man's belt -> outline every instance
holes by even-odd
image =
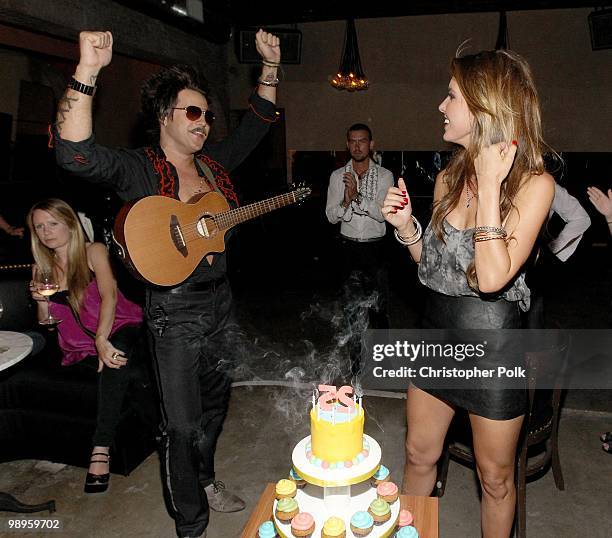
[[[346,236],[341,234],[340,237],[344,240],[361,243],[368,243],[380,241],[384,239],[384,236],[373,238],[354,238]]]
[[[224,276],[217,279],[208,281],[200,282],[189,282],[173,288],[168,289],[166,293],[178,294],[194,292],[209,291],[213,291],[217,288],[223,284],[227,282],[227,278],[228,277]]]

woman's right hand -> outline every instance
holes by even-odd
[[[104,366],[111,368],[118,369],[126,365],[128,360],[123,351],[116,348],[113,345],[107,338],[97,337],[95,341],[96,348],[98,352],[99,365],[98,372],[101,372]]]
[[[39,293],[36,284],[35,280],[31,280],[29,284],[29,290],[33,299],[38,302],[47,302],[47,298]]]
[[[404,179],[400,177],[398,181],[398,187],[394,186],[390,187],[383,202],[382,210],[382,214],[386,221],[392,225],[397,229],[400,236],[409,236],[414,225],[412,221],[412,208],[409,195],[408,195]]]

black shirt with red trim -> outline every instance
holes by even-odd
[[[171,162],[167,161],[160,146],[134,149],[108,147],[97,144],[93,135],[86,140],[75,142],[62,139],[54,129],[54,143],[58,165],[75,176],[110,187],[125,201],[152,195],[164,195],[178,199],[179,183],[177,171]],[[209,167],[214,175],[217,186],[232,207],[238,206],[238,199],[234,190],[229,173],[239,165],[259,143],[268,131],[270,125],[276,118],[276,109],[273,103],[253,93],[249,101],[249,107],[240,124],[226,140],[216,143],[205,143],[202,151],[194,156]],[[225,253],[214,254],[212,265],[204,258],[186,282],[200,282],[218,279],[226,273],[227,266]]]

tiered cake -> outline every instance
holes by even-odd
[[[350,538],[365,536],[373,538],[391,537],[396,531],[400,512],[397,487],[391,482],[386,490],[377,491],[378,480],[372,476],[380,474],[381,448],[374,439],[363,434],[364,422],[364,412],[360,398],[356,398],[352,387],[341,387],[338,391],[335,387],[320,385],[318,400],[313,394],[313,404],[310,413],[311,435],[303,439],[295,446],[292,456],[293,468],[288,476],[295,487],[287,485],[288,480],[278,481],[276,493],[277,499],[274,504],[274,527],[281,538],[305,537]],[[384,498],[380,496],[390,491],[391,495]]]

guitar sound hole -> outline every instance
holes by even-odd
[[[198,221],[197,230],[200,235],[205,238],[211,238],[215,236],[218,231],[218,227],[213,217],[209,216],[205,216]]]

